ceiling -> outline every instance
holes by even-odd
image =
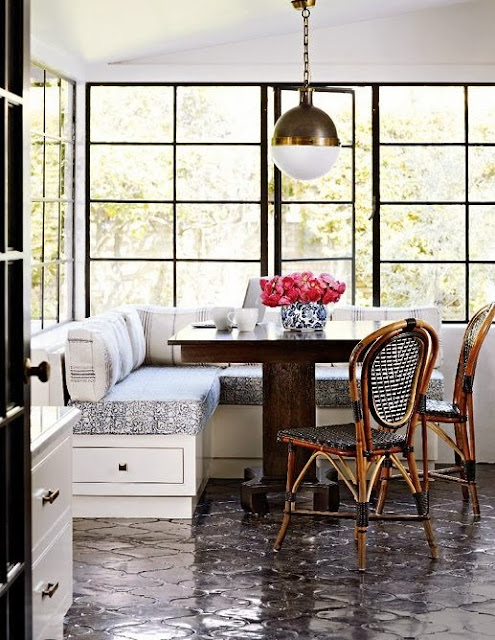
[[[144,60],[149,57],[186,52],[190,59],[196,50],[200,59],[201,51],[216,46],[299,32],[301,28],[301,18],[291,6],[290,0],[218,0],[211,2],[204,0],[184,0],[180,2],[168,0],[32,0],[32,36],[38,42],[45,43],[54,49],[70,55],[84,63],[109,63]],[[474,0],[317,0],[316,6],[311,9],[311,29],[317,29],[400,15],[406,13],[472,2]]]

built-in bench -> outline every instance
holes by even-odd
[[[181,363],[180,350],[167,344],[168,338],[190,322],[208,319],[210,312],[208,308],[182,309],[147,306],[127,306],[71,325],[67,330],[66,357],[66,374],[70,403],[81,409],[81,418],[74,431],[74,512],[75,516],[110,517],[190,517],[203,486],[209,477],[241,477],[245,466],[261,463],[262,365],[189,366]],[[326,365],[316,366],[317,423],[350,419],[347,367]],[[436,369],[430,387],[431,396],[443,398],[443,376]],[[402,309],[400,317],[411,314]]]

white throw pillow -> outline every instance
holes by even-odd
[[[155,365],[175,365],[181,363],[181,351],[179,346],[170,346],[167,342],[170,337],[192,322],[198,322],[211,319],[211,308],[204,307],[192,308],[182,308],[149,305],[136,307],[143,327],[146,345],[146,354],[145,363]]]
[[[91,325],[99,324],[103,323],[103,327],[108,323],[115,334],[117,342],[120,360],[120,373],[117,381],[123,380],[133,369],[133,352],[131,343],[125,320],[122,314],[116,311],[111,310],[88,318],[85,322]]]
[[[389,320],[394,321],[409,318],[416,318],[428,322],[436,331],[440,339],[440,335],[442,323],[441,309],[435,305],[412,307],[369,307],[350,305],[336,305],[333,310],[332,315],[332,320],[366,320],[370,321],[375,320],[379,321],[384,320]],[[434,367],[441,366],[443,358],[442,346],[440,341],[438,356]]]
[[[146,346],[143,328],[139,315],[135,307],[130,305],[124,305],[113,310],[120,313],[125,321],[132,349],[132,366],[133,370],[142,365],[145,359],[146,353]]]
[[[121,376],[121,358],[115,330],[111,323],[102,321],[98,322],[84,322],[77,327],[69,330],[66,342],[65,354],[67,387],[72,400],[95,402],[104,397]]]

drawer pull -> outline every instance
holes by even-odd
[[[42,497],[42,504],[44,505],[48,503],[53,504],[54,501],[59,497],[60,493],[59,489],[54,490],[54,491],[50,490],[44,495]]]
[[[41,592],[42,598],[43,598],[47,597],[52,598],[56,591],[58,590],[59,586],[59,582],[55,583],[48,583],[46,588]]]
[[[127,463],[119,463],[118,468],[119,471],[127,471]]]

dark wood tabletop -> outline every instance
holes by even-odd
[[[168,340],[168,344],[181,346],[182,360],[186,362],[258,362],[262,363],[279,362],[328,362],[347,361],[354,346],[364,337],[383,325],[383,322],[367,321],[329,321],[324,331],[310,332],[298,332],[286,331],[275,323],[270,322],[255,326],[254,332],[239,332],[236,328],[229,331],[220,331],[209,328],[186,327]]]

